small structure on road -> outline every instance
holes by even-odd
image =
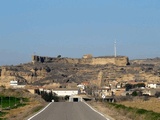
[[[82,97],[80,96],[70,96],[69,98],[69,102],[82,102]]]

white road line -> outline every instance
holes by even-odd
[[[40,111],[28,119],[29,120],[30,120],[42,112],[48,107],[49,107],[49,105],[53,102],[50,103],[44,108]]]
[[[101,113],[96,110],[84,101],[82,102],[84,103],[94,111],[102,116],[107,120],[111,120],[108,118],[107,118]]]

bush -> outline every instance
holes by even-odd
[[[0,117],[2,117],[6,115],[8,113],[6,112],[0,112]]]
[[[66,95],[65,98],[65,100],[69,100],[69,97],[71,96]]]
[[[137,91],[134,91],[132,94],[132,96],[137,96],[138,95]]]
[[[139,109],[130,107],[127,107],[123,105],[114,103],[108,103],[109,105],[114,107],[115,108],[119,111],[121,111],[121,114],[126,115],[128,114],[126,113],[130,113],[134,114],[131,116],[127,116],[131,118],[133,116],[137,118],[137,116],[139,120],[140,119],[144,118],[146,120],[160,120],[160,113],[158,113],[151,111],[143,109]]]
[[[56,103],[57,102],[59,101],[59,97],[57,96],[55,96],[57,95],[51,92],[49,93],[42,91],[41,93],[41,97],[47,102],[52,102],[53,99]]]
[[[148,111],[144,109],[139,109],[135,112],[139,114],[144,114],[148,113]]]
[[[157,98],[160,97],[160,92],[156,92],[155,95]]]
[[[126,91],[128,91],[134,87],[130,84],[127,84],[125,85]]]

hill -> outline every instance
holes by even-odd
[[[65,58],[58,58],[51,61],[46,61],[40,62],[36,61],[24,64],[22,64],[15,66],[1,66],[0,71],[0,85],[5,85],[6,87],[9,86],[11,80],[16,80],[20,83],[19,84],[44,86],[45,85],[59,87],[65,87],[69,84],[72,83],[79,84],[83,82],[87,82],[94,85],[94,84],[98,86],[106,86],[110,84],[108,83],[115,82],[117,83],[122,82],[126,82],[132,80],[144,80],[148,82],[160,82],[160,59],[158,58],[153,59],[137,60],[133,60],[126,62],[126,65],[118,65],[110,63],[104,64],[82,64],[78,63],[66,62]],[[59,61],[55,63],[55,60]],[[130,61],[130,65],[128,64]]]

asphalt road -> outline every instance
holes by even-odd
[[[108,120],[93,110],[84,103],[82,102],[54,102],[50,104],[49,107],[48,107],[43,111],[39,114],[31,119],[29,120]]]

